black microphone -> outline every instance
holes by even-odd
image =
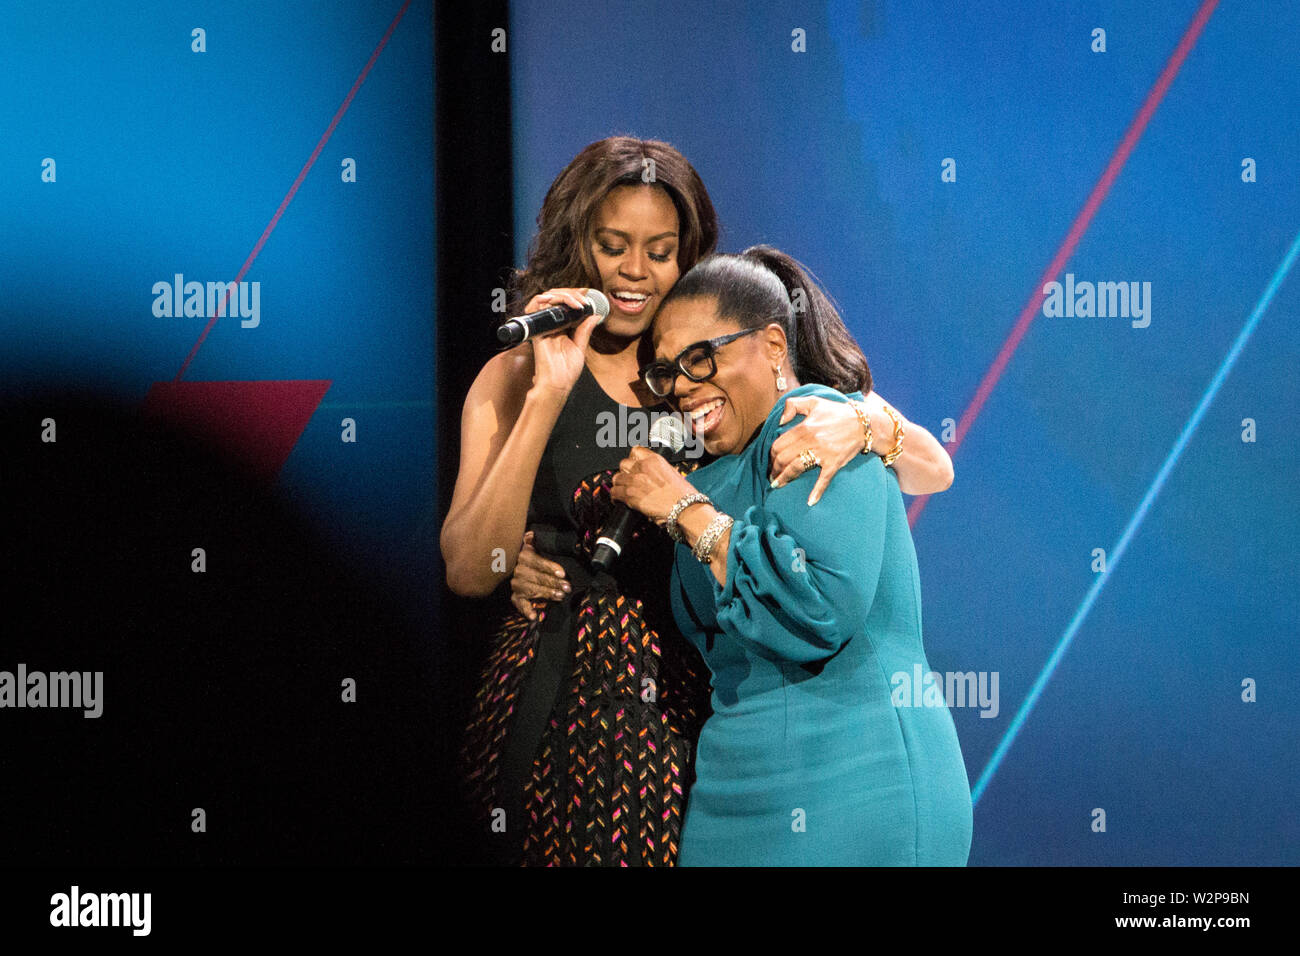
[[[609,301],[603,293],[595,289],[589,289],[584,299],[587,304],[580,310],[566,304],[556,305],[540,311],[509,319],[497,329],[498,341],[512,346],[522,342],[530,337],[572,325],[593,314],[597,314],[603,318],[608,316],[610,308]]]
[[[613,565],[636,526],[644,516],[619,501],[611,511],[611,517],[601,529],[591,563],[592,570],[599,572],[608,572]],[[654,422],[650,430],[649,444],[652,449],[663,449],[669,453],[664,456],[674,464],[679,460],[685,445],[685,427],[680,419],[671,415],[665,415]]]

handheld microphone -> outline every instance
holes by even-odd
[[[591,562],[593,571],[609,571],[635,528],[643,516],[621,502],[612,509],[610,518],[602,529]],[[665,415],[654,422],[650,430],[649,445],[653,449],[666,451],[665,457],[675,464],[680,458],[686,442],[685,427],[680,419],[671,415]]]
[[[500,342],[513,346],[522,342],[530,337],[572,325],[593,314],[606,318],[610,309],[609,301],[603,293],[595,289],[589,289],[585,296],[586,306],[580,310],[566,304],[557,305],[540,311],[509,319],[497,329],[497,337]]]

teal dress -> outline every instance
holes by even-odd
[[[951,715],[940,696],[905,693],[917,672],[930,673],[922,643],[919,573],[898,480],[876,455],[861,455],[839,471],[816,506],[807,507],[814,472],[773,491],[767,479],[770,445],[796,420],[780,427],[781,401],[743,452],[718,459],[691,474],[690,481],[733,519],[725,587],[683,545],[677,548],[671,585],[672,608],[680,629],[701,652],[712,673],[712,713],[701,731],[680,850],[680,865],[966,865],[972,833],[972,807],[968,779]],[[787,392],[845,401],[843,394],[815,384]]]

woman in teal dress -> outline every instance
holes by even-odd
[[[685,476],[657,454],[640,447],[622,462],[612,495],[656,521],[678,540],[671,589],[674,617],[712,671],[712,713],[701,731],[680,850],[680,865],[966,865],[971,840],[972,812],[969,785],[952,718],[945,705],[895,706],[891,692],[903,675],[931,672],[922,643],[918,566],[898,482],[879,456],[861,455],[843,469],[816,506],[806,506],[812,473],[774,490],[767,477],[770,445],[795,422],[781,422],[784,398],[812,395],[844,401],[870,389],[870,371],[833,306],[798,262],[759,246],[740,256],[709,256],[679,281],[660,307],[653,333],[656,359],[642,370],[648,386],[687,415],[714,461]],[[864,415],[864,442],[890,446],[890,436],[872,436]]]

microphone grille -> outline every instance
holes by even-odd
[[[674,453],[680,452],[685,445],[685,427],[680,419],[673,415],[664,415],[654,421],[650,430],[649,439],[652,446],[666,446]]]
[[[586,295],[586,299],[593,305],[593,313],[604,318],[608,316],[610,309],[610,304],[606,296],[600,291],[596,289],[589,289]]]

